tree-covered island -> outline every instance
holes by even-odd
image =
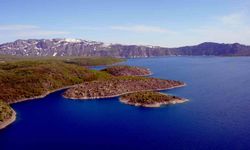
[[[183,103],[187,101],[188,100],[179,97],[165,94],[156,92],[148,91],[144,92],[139,92],[131,93],[123,95],[118,99],[123,103],[136,106],[151,107],[159,107],[162,105],[172,104]]]

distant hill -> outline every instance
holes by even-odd
[[[230,44],[224,44],[208,42],[207,42],[194,46],[188,46],[171,49],[172,54],[175,55],[190,55],[195,56],[206,55],[225,56],[250,56],[250,46],[243,45],[238,43]]]
[[[189,46],[174,48],[170,48],[155,46],[128,45],[116,44],[106,44],[102,42],[91,41],[76,39],[31,39],[27,40],[17,40],[13,42],[5,43],[0,45],[0,54],[5,55],[28,56],[109,56],[127,58],[160,56],[177,55],[200,56],[204,55],[227,56],[250,56],[250,46],[243,45],[238,43],[230,44],[224,44],[208,42],[193,46]]]

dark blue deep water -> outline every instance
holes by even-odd
[[[24,102],[12,105],[17,113],[17,118],[16,122],[7,128],[0,131],[0,149],[17,150],[34,150],[41,149],[45,150],[56,149],[60,150],[67,149],[98,149],[119,150],[123,149],[138,150],[192,149],[231,149],[235,150],[246,149],[250,149],[250,57],[167,57],[163,58],[130,59],[125,64],[148,67],[154,72],[153,77],[180,80],[186,82],[187,86],[183,88],[168,90],[163,92],[190,99],[187,103],[156,108],[142,108],[125,105],[119,102],[117,98],[86,101],[69,100],[61,97],[62,91],[53,93],[42,99]]]

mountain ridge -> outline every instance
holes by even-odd
[[[80,39],[62,39],[58,38],[56,39],[30,39],[24,40],[20,39],[13,42],[9,42],[0,44],[0,54],[5,55],[28,56],[87,56],[108,56],[126,58],[146,57],[165,56],[177,56],[181,55],[188,56],[201,56],[205,55],[224,56],[250,56],[250,46],[245,45],[237,43],[227,44],[224,43],[206,42],[196,45],[171,48],[157,46],[141,45],[134,45],[112,44],[108,44],[101,42],[84,40]]]

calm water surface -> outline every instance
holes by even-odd
[[[187,87],[163,91],[163,92],[172,94],[189,99],[190,101],[186,103],[177,105],[172,105],[159,108],[144,108],[125,105],[119,102],[118,98],[104,99],[88,101],[81,101],[65,99],[61,95],[64,91],[60,91],[49,95],[43,99],[30,101],[12,105],[17,113],[17,118],[16,122],[7,128],[0,131],[0,150],[10,150],[20,149],[30,150],[41,149],[45,150],[54,149],[106,149],[113,150],[130,149],[143,150],[153,149],[157,150],[178,149],[250,149],[250,57],[166,57],[164,58],[132,59],[128,60],[125,64],[147,67],[153,71],[153,77],[180,80],[187,83]]]

